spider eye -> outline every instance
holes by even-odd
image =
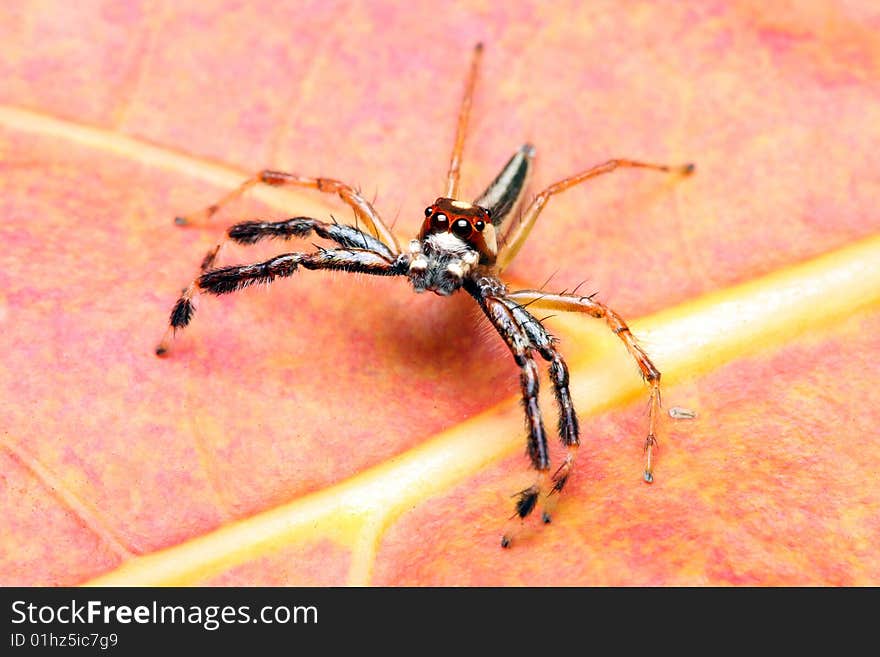
[[[434,216],[433,223],[434,228],[442,230],[448,230],[448,219],[446,215],[441,213]]]
[[[475,224],[475,228],[479,231],[483,231],[485,227],[485,222],[481,220],[478,220]]]
[[[424,212],[425,212],[425,216],[428,217],[430,216],[433,210],[433,208],[431,207],[427,207]]]
[[[453,224],[452,231],[458,236],[463,238],[469,236],[471,232],[471,226],[469,222],[465,219],[459,219]]]

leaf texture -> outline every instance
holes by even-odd
[[[880,492],[876,486],[878,389],[873,380],[880,340],[880,246],[874,200],[880,191],[879,13],[869,2],[769,8],[759,3],[610,3],[498,6],[459,2],[443,12],[386,4],[220,2],[183,9],[155,3],[88,3],[75,11],[30,1],[0,8],[0,24],[9,27],[0,62],[0,238],[0,321],[7,349],[0,375],[0,584],[543,584],[877,584],[880,576],[874,545],[880,530]],[[627,317],[664,374],[664,404],[694,409],[695,421],[662,421],[656,483],[640,482],[647,394],[619,341],[594,319],[558,316],[548,320],[570,365],[583,436],[577,468],[550,526],[529,526],[508,552],[497,544],[515,492],[530,484],[515,366],[468,299],[416,296],[400,281],[311,273],[223,298],[201,299],[195,318],[164,361],[152,355],[174,301],[226,224],[236,220],[307,215],[351,221],[347,208],[323,196],[258,189],[204,230],[174,227],[173,216],[209,204],[264,165],[358,184],[406,239],[418,229],[422,207],[440,195],[469,51],[481,39],[487,46],[463,168],[464,191],[475,196],[521,142],[539,146],[534,190],[612,156],[698,164],[697,176],[683,181],[628,170],[554,197],[509,273],[512,284],[569,290],[580,282]],[[223,261],[246,262],[311,243],[230,249]]]

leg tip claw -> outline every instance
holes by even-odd
[[[686,163],[682,168],[682,174],[688,176],[686,175],[691,175],[695,170],[695,164],[693,163]]]
[[[217,210],[219,206],[213,205],[215,206],[210,206],[204,210],[187,215],[178,216],[174,218],[174,223],[179,226],[198,226],[203,227],[207,225],[209,220]]]
[[[160,357],[164,357],[168,353],[168,349],[165,345],[160,345],[156,347],[155,352],[156,356]]]
[[[504,535],[506,536],[502,536],[501,543],[501,547],[505,549],[509,548],[511,544],[511,540],[508,536]]]
[[[643,477],[645,482],[649,484],[653,483],[654,479],[652,472],[646,470]]]
[[[548,511],[544,511],[542,514],[542,522],[545,524],[549,524],[552,522],[552,518],[550,513]]]

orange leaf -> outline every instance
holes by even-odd
[[[873,202],[880,190],[877,13],[871,4],[767,10],[760,3],[546,7],[538,3],[495,8],[468,2],[442,12],[382,5],[217,5],[159,11],[148,4],[46,12],[35,2],[0,8],[0,23],[12,26],[0,57],[0,160],[3,166],[0,319],[8,348],[0,380],[0,501],[0,583],[291,584],[877,584],[880,566],[872,547],[880,529],[876,429],[880,395],[872,377],[880,342],[880,250]],[[264,165],[358,184],[406,238],[418,230],[422,208],[440,194],[470,47],[479,39],[487,44],[463,169],[463,192],[475,196],[522,141],[538,145],[536,189],[612,156],[698,164],[697,176],[684,181],[637,171],[618,172],[553,199],[509,274],[518,283],[569,289],[581,281],[627,317],[664,374],[664,405],[695,409],[693,422],[663,421],[655,485],[640,483],[646,393],[626,352],[605,328],[582,316],[550,319],[569,363],[584,438],[578,465],[551,525],[533,529],[507,552],[497,544],[514,492],[529,484],[516,368],[469,299],[414,296],[404,282],[311,273],[223,298],[206,298],[167,361],[152,355],[172,303],[226,223],[243,218],[351,214],[333,199],[261,189],[229,211],[209,230],[175,229],[170,218],[213,201]],[[227,252],[225,261],[254,261],[287,245]]]

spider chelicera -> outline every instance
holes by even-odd
[[[509,348],[519,369],[528,436],[527,453],[538,476],[534,484],[516,494],[514,520],[524,520],[542,500],[543,522],[550,522],[552,507],[571,475],[579,440],[578,421],[569,390],[569,372],[552,336],[532,313],[536,310],[577,311],[605,321],[635,360],[650,389],[648,429],[645,445],[644,481],[653,482],[653,453],[660,398],[660,373],[636,341],[623,318],[591,295],[551,294],[536,290],[509,291],[499,277],[523,246],[542,210],[552,196],[599,175],[627,166],[685,175],[693,172],[693,164],[670,166],[623,159],[613,159],[547,187],[523,210],[520,221],[501,236],[501,225],[516,211],[532,167],[535,150],[530,143],[520,147],[481,196],[472,203],[458,198],[461,158],[482,49],[480,43],[474,49],[471,67],[458,117],[456,137],[448,173],[446,193],[427,208],[419,234],[404,251],[370,202],[351,186],[330,178],[314,178],[270,170],[260,171],[220,201],[195,214],[175,220],[179,225],[203,223],[223,206],[257,184],[310,188],[337,195],[355,211],[358,227],[304,217],[274,222],[246,221],[230,227],[226,239],[210,250],[202,261],[199,275],[188,285],[172,309],[169,326],[155,354],[165,356],[175,333],[189,324],[194,314],[193,298],[200,292],[219,295],[294,274],[298,269],[343,271],[408,278],[416,292],[430,291],[445,297],[461,289],[473,297]],[[334,248],[320,248],[316,251],[286,253],[256,264],[215,267],[218,256],[227,240],[248,246],[266,238],[304,238],[313,233],[336,244]],[[546,360],[559,411],[558,434],[567,452],[561,464],[552,471],[545,429],[538,403],[539,375],[534,353]],[[517,526],[508,526],[501,539],[502,547],[509,547]]]

